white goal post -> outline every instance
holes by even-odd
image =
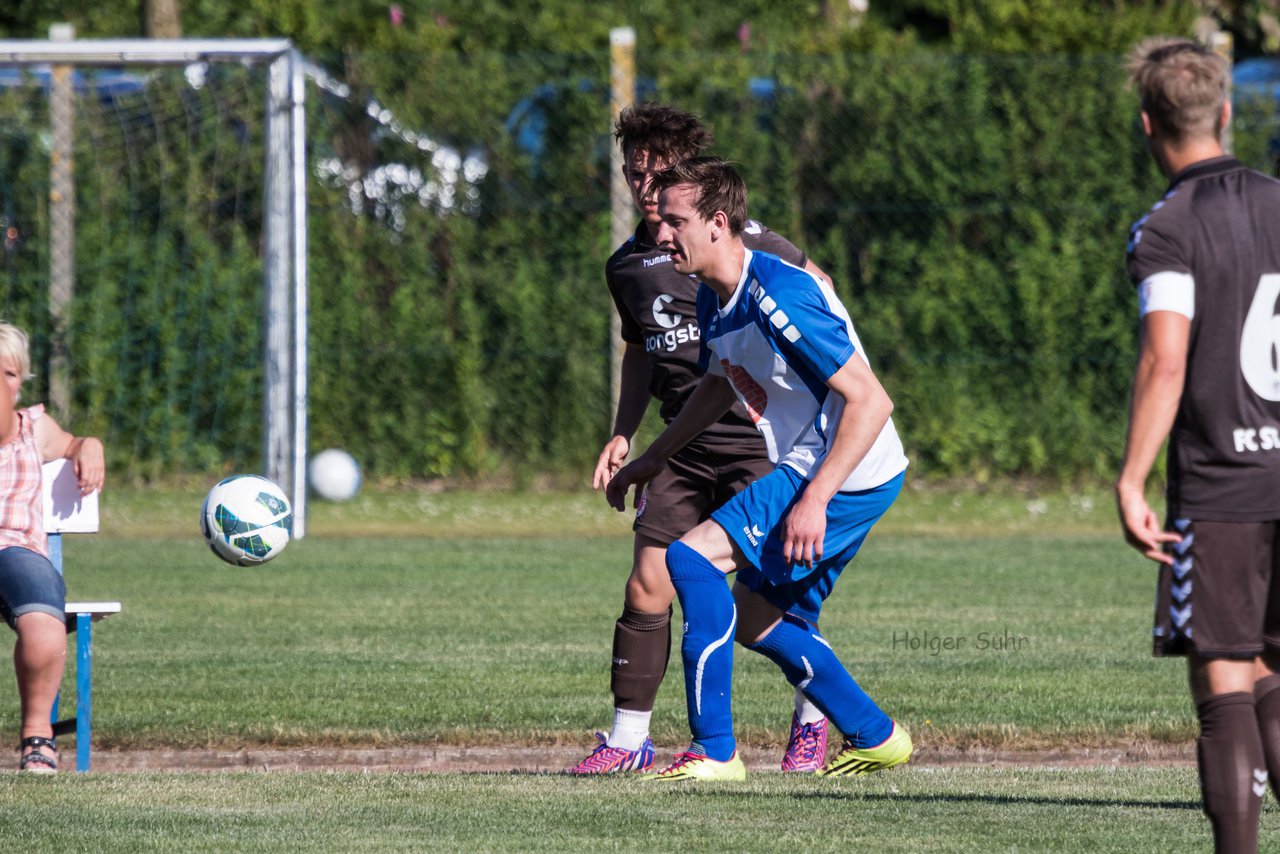
[[[305,536],[307,404],[307,261],[305,127],[305,90],[302,57],[288,39],[126,39],[58,41],[0,40],[0,67],[29,67],[39,65],[113,67],[147,65],[184,66],[200,63],[268,64],[268,81],[265,96],[266,149],[263,236],[263,275],[266,294],[265,309],[263,432],[264,474],[290,492],[294,513],[294,537]]]

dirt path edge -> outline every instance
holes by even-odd
[[[556,773],[583,758],[587,747],[510,745],[466,746],[447,745],[353,749],[333,747],[222,749],[166,749],[94,750],[90,770],[103,773],[223,771],[278,772],[323,771],[359,771],[435,773],[484,772]],[[1121,747],[1037,750],[1008,750],[993,748],[917,748],[911,764],[918,767],[1091,767],[1153,765],[1195,765],[1194,745],[1150,742]],[[748,768],[758,771],[777,770],[776,750],[755,748],[742,751]],[[73,764],[71,751],[64,751],[64,765]]]

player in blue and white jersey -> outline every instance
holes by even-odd
[[[626,584],[622,613],[614,625],[610,677],[614,708],[613,724],[589,755],[566,771],[576,775],[650,772],[656,752],[648,730],[671,650],[671,608],[676,596],[666,568],[665,549],[757,478],[773,471],[763,440],[739,404],[667,460],[663,471],[647,483],[635,514],[633,560]],[[660,219],[649,185],[653,175],[709,146],[713,133],[695,115],[668,105],[642,102],[622,110],[615,125],[615,136],[623,152],[623,172],[639,217],[636,230],[606,262],[605,279],[619,316],[624,347],[614,429],[599,455],[592,486],[600,490],[630,456],[632,440],[652,399],[660,404],[659,415],[667,424],[677,416],[702,375],[697,369],[700,347],[696,314],[697,280],[674,270],[669,256],[655,241]],[[816,771],[826,762],[828,724],[821,712],[797,690],[782,771],[800,773]],[[744,246],[769,252],[822,276],[822,272],[800,249],[759,223],[749,221],[742,230]]]
[[[863,692],[816,629],[816,617],[835,580],[900,491],[907,461],[890,416],[893,404],[871,370],[846,310],[826,282],[769,254],[746,249],[739,235],[746,220],[746,188],[737,172],[718,158],[702,157],[686,160],[659,175],[660,245],[669,250],[676,271],[699,277],[698,314],[705,374],[680,414],[642,455],[614,475],[605,491],[613,507],[622,510],[629,487],[644,484],[661,470],[665,460],[739,399],[764,438],[776,469],[733,498],[667,550],[667,566],[686,620],[682,648],[692,743],[656,780],[741,779],[746,776],[733,733],[731,701],[733,638],[773,660],[846,737],[842,750],[817,773],[824,775],[863,774],[906,763],[912,749],[910,737]],[[739,572],[732,594],[724,583],[726,574]]]

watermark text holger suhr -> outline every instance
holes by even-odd
[[[982,630],[973,635],[943,634],[928,631],[894,630],[891,635],[891,647],[893,651],[926,653],[935,656],[948,652],[970,651],[1007,653],[1029,650],[1032,642],[1028,636],[1016,634],[1007,628],[992,631]]]

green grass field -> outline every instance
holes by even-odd
[[[1153,569],[1122,545],[1103,494],[979,495],[938,490],[906,494],[846,573],[824,612],[824,633],[870,693],[914,734],[921,757],[911,768],[863,781],[794,780],[757,772],[745,786],[657,794],[636,780],[578,781],[536,774],[64,774],[54,781],[0,776],[0,834],[29,850],[413,849],[670,848],[764,850],[879,846],[887,850],[1061,849],[1149,850],[1208,845],[1191,767],[956,768],[936,760],[982,750],[1071,752],[1086,748],[1189,748],[1195,725],[1180,663],[1148,656]],[[106,495],[103,533],[67,543],[70,598],[120,598],[125,610],[95,631],[95,748],[391,747],[421,745],[591,745],[590,733],[609,724],[608,649],[630,555],[628,522],[590,495],[373,493],[348,505],[314,505],[307,537],[265,568],[235,569],[214,559],[195,533],[200,494],[176,489]],[[739,649],[735,713],[745,754],[773,762],[785,738],[791,692],[771,664]],[[678,654],[674,656],[653,720],[661,759],[687,742]],[[0,693],[0,732],[16,733],[16,697]]]

